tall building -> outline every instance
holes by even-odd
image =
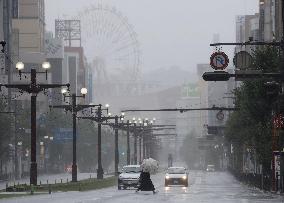
[[[42,71],[41,64],[46,61],[45,54],[45,9],[44,0],[13,0],[14,4],[12,10],[12,32],[13,30],[12,39],[13,48],[12,51],[12,65],[11,69],[12,73],[11,83],[30,83],[30,75],[20,78],[18,73],[14,65],[19,61],[23,62],[25,65],[25,71],[30,71],[31,68],[35,68],[39,71]],[[17,99],[23,105],[30,105],[30,95],[28,94],[19,95],[19,90],[12,90],[12,97]],[[38,112],[42,112],[46,110],[48,106],[47,103],[48,101],[46,95],[39,94],[37,98],[38,105],[44,108],[38,108]],[[48,81],[46,81],[45,74],[37,74],[37,81],[43,83],[51,83],[51,75],[49,71]]]
[[[251,40],[255,41],[259,41],[260,40],[259,31],[259,14],[255,14],[253,15],[240,15],[236,17],[236,42],[246,42]],[[235,53],[237,53],[241,51],[245,51],[250,52],[252,46],[236,46],[235,51]]]
[[[50,62],[51,66],[52,67],[50,71],[52,76],[52,80],[51,78],[53,84],[61,84],[63,83],[62,79],[63,75],[63,69],[64,49],[63,39],[54,38],[53,33],[51,32],[47,32],[45,38],[45,56],[47,61]],[[58,105],[62,104],[62,99],[61,90],[58,88],[54,89],[53,89],[49,92],[51,92],[49,99],[49,103],[51,103],[54,105]]]
[[[283,35],[283,28],[282,11],[282,0],[275,0],[275,36],[277,41],[278,39],[278,41],[282,39]]]

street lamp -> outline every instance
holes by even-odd
[[[24,63],[22,62],[17,62],[16,64],[16,68],[18,71],[22,71],[24,68]]]
[[[62,89],[61,92],[64,95],[64,101],[66,97],[71,97],[72,101],[72,104],[65,105],[51,106],[49,107],[56,108],[62,108],[66,110],[66,111],[70,111],[72,112],[73,128],[73,153],[72,172],[72,182],[77,182],[77,143],[76,145],[77,139],[77,129],[76,124],[77,112],[78,112],[87,108],[93,107],[97,107],[98,105],[91,104],[89,105],[78,105],[76,99],[79,98],[85,98],[85,97],[88,92],[87,88],[81,88],[81,95],[78,95],[78,96],[74,93],[71,95],[67,94],[68,92],[68,90],[66,89]]]
[[[88,91],[87,92],[87,88],[82,88],[81,90],[81,94],[84,95],[86,95]]]
[[[22,73],[31,75],[29,84],[0,84],[0,91],[2,86],[8,88],[15,88],[28,93],[31,94],[31,147],[31,151],[30,172],[30,184],[33,185],[37,185],[37,169],[36,148],[37,144],[36,139],[37,139],[36,132],[36,117],[37,119],[36,112],[36,107],[37,103],[36,101],[38,93],[45,90],[50,89],[62,87],[64,86],[69,88],[70,84],[38,84],[37,81],[37,73],[42,73],[46,74],[46,80],[47,78],[47,69],[51,68],[50,67],[50,65],[47,61],[42,64],[42,68],[46,71],[44,72],[37,72],[35,68],[32,68],[30,72],[22,72],[22,71],[25,67],[24,63],[22,62],[17,62],[16,64],[16,68],[19,72],[20,78],[21,80],[21,77]]]
[[[62,90],[61,88],[61,93],[64,95],[69,91],[65,88],[63,88]]]

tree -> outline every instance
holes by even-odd
[[[199,164],[199,158],[200,156],[198,152],[199,151],[196,137],[195,133],[196,134],[194,130],[192,130],[186,137],[184,141],[183,140],[183,145],[181,146],[180,151],[181,156],[189,168],[193,169],[194,168]]]
[[[10,114],[0,113],[0,159],[3,161],[7,161],[9,158],[9,144],[12,143],[12,137],[10,136],[12,132],[12,117]],[[0,112],[5,112],[7,111],[5,102],[3,101],[5,100],[0,100]]]
[[[238,164],[236,169],[242,170],[242,161],[243,151],[247,149],[252,150],[256,155],[257,162],[263,165],[265,171],[270,171],[270,166],[272,155],[271,141],[272,133],[272,113],[275,97],[267,95],[266,81],[262,79],[244,81],[239,88],[235,90],[236,102],[236,106],[240,110],[232,113],[226,125],[227,126],[225,134],[228,141],[234,145],[234,151]],[[268,46],[256,49],[253,54],[253,63],[251,69],[256,70],[260,70],[263,72],[279,72],[279,68],[281,64],[280,61],[282,57],[278,49],[274,47]]]

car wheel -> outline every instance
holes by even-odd
[[[118,190],[121,190],[121,186],[119,184],[118,186]]]

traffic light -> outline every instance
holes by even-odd
[[[206,81],[227,81],[229,80],[231,76],[228,72],[222,71],[215,71],[213,72],[205,72],[202,77],[204,77],[202,78]]]

